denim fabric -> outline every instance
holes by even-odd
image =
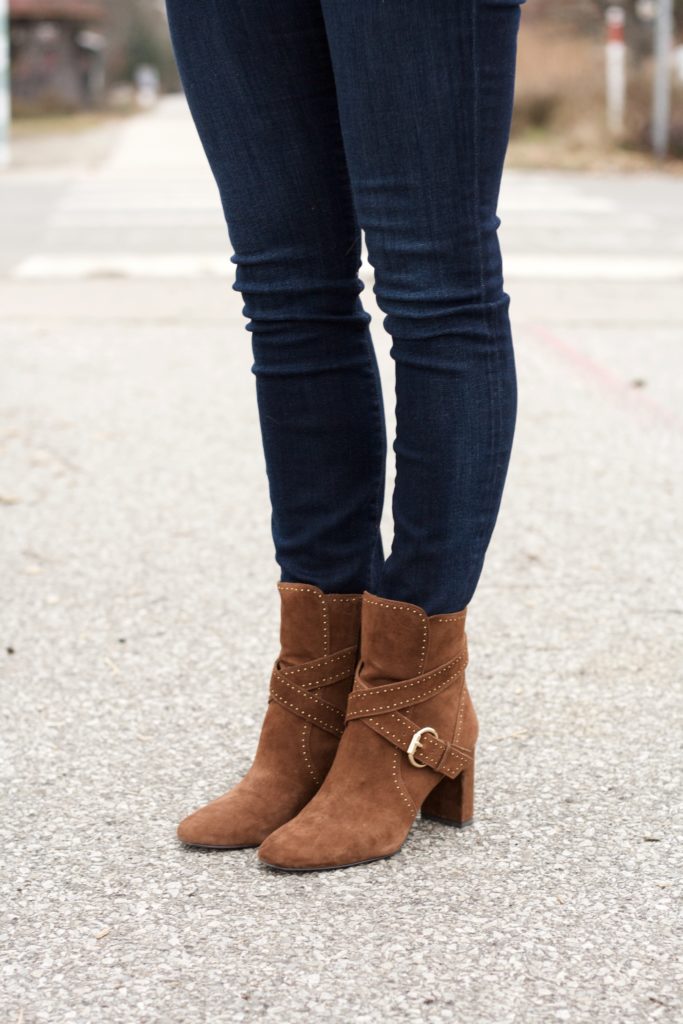
[[[187,99],[220,192],[253,349],[258,404],[272,508],[272,531],[282,580],[310,582],[327,591],[353,592],[365,589],[391,598],[415,602],[431,613],[456,611],[470,603],[498,513],[511,448],[516,410],[515,367],[497,234],[497,201],[512,107],[520,0],[167,0],[173,44]],[[379,530],[385,480],[386,443],[381,391],[359,276],[361,227],[375,274],[375,289],[396,364],[396,482],[393,497],[394,536],[390,556],[384,560]]]

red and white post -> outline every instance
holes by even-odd
[[[10,159],[10,132],[11,110],[10,85],[10,53],[9,30],[9,7],[8,0],[0,0],[0,168],[8,166]]]
[[[607,40],[606,45],[606,80],[607,126],[611,137],[617,139],[623,135],[624,127],[626,92],[626,51],[624,27],[625,23],[625,11],[620,5],[610,5],[606,11]]]
[[[674,21],[673,0],[659,0],[655,30],[655,68],[652,125],[652,141],[655,154],[661,158],[667,157],[669,148],[671,108],[671,81],[674,29]]]

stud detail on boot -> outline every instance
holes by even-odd
[[[268,835],[298,813],[320,787],[331,765],[344,727],[347,698],[352,686],[358,651],[362,595],[327,594],[313,586],[281,582],[281,650],[272,672],[269,701],[254,761],[246,775],[232,790],[185,818],[178,827],[178,836],[186,845],[224,849],[258,846]]]
[[[259,856],[266,865],[284,870],[318,870],[349,866],[390,856],[400,849],[419,810],[427,817],[460,827],[470,823],[473,812],[474,751],[478,733],[477,719],[465,682],[467,651],[464,612],[429,616],[417,605],[380,598],[367,593],[363,597],[361,649],[354,687],[347,704],[347,724],[331,769],[319,791],[297,816],[273,833],[260,847]]]

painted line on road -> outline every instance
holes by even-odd
[[[226,251],[213,253],[183,253],[63,254],[47,254],[31,256],[19,263],[9,276],[16,279],[79,279],[99,277],[150,278],[185,279],[189,278],[226,277],[231,275],[230,252]]]
[[[208,252],[68,253],[44,253],[30,256],[15,266],[10,276],[17,279],[54,278],[124,277],[181,278],[223,277],[234,272],[229,260],[230,250]],[[535,254],[512,253],[505,258],[505,278],[544,281],[611,281],[620,282],[683,281],[683,257],[629,257],[613,255],[539,253]],[[365,263],[360,276],[366,281],[374,277],[372,267]]]
[[[640,281],[683,280],[683,254],[679,257],[636,256],[632,257],[613,254],[560,254],[551,252],[528,254],[511,252],[504,258],[505,277],[544,280],[593,281]]]
[[[132,208],[124,210],[115,209],[99,210],[94,213],[89,211],[67,212],[61,211],[54,215],[49,224],[51,229],[87,229],[95,231],[108,230],[112,228],[131,228],[137,230],[154,228],[185,230],[189,228],[214,228],[219,231],[224,225],[217,212],[212,209],[191,209],[181,210],[169,207],[136,211]]]
[[[618,402],[630,410],[646,416],[649,420],[679,432],[683,432],[683,422],[679,417],[657,401],[640,391],[630,387],[627,381],[617,375],[608,367],[600,363],[565,338],[560,336],[543,324],[539,323],[526,323],[518,333],[527,335],[551,350],[571,366],[576,371]]]

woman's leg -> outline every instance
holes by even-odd
[[[173,41],[189,103],[220,191],[237,266],[235,287],[242,292],[252,338],[258,402],[272,503],[274,540],[281,573],[281,644],[255,758],[244,778],[231,790],[182,821],[177,835],[188,845],[229,848],[257,845],[274,829],[297,814],[321,784],[335,754],[358,653],[361,589],[374,586],[382,560],[379,532],[385,458],[384,423],[378,377],[365,314],[359,298],[359,238],[340,132],[334,83],[319,0],[167,0]]]
[[[382,596],[417,603],[429,613],[458,611],[468,604],[478,581],[500,503],[513,436],[516,407],[516,382],[506,294],[503,289],[496,208],[512,108],[519,0],[322,0],[336,83],[343,136],[356,207],[376,276],[375,292],[393,342],[397,392],[396,483],[393,501],[395,534],[392,550],[375,589]]]
[[[335,86],[319,0],[167,0],[174,50],[191,110],[220,192],[237,269],[234,287],[243,294],[252,340],[258,404],[272,506],[272,529],[282,580],[311,583],[328,592],[358,592],[376,586],[383,559],[378,529],[384,490],[385,440],[381,393],[368,325],[359,296],[360,233],[355,215],[339,123]]]
[[[496,205],[512,100],[518,4],[495,0],[322,0],[338,91],[342,128],[358,214],[376,272],[376,293],[392,338],[397,378],[397,481],[394,496],[395,541],[375,595],[364,594],[359,664],[354,689],[347,702],[346,726],[331,768],[318,792],[296,817],[269,836],[258,851],[262,862],[289,870],[328,869],[388,856],[399,850],[418,811],[457,826],[468,824],[473,814],[474,757],[479,725],[465,681],[467,654],[464,608],[473,593],[499,506],[513,433],[516,391],[512,348],[496,231]]]

